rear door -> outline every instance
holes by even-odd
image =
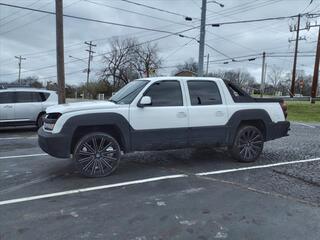
[[[30,121],[34,122],[36,121],[38,116],[42,109],[42,101],[41,96],[39,92],[23,91],[18,91],[17,90],[15,100],[16,98],[15,105],[15,117],[17,121]]]
[[[14,106],[14,93],[12,92],[0,92],[0,122],[14,121],[14,112],[15,111]]]
[[[191,145],[204,145],[202,144],[211,145],[222,144],[225,142],[226,134],[227,108],[224,102],[219,85],[219,83],[212,80],[188,80],[187,85],[188,93],[190,98],[188,99],[189,123],[190,132],[189,136],[189,140]]]
[[[153,150],[183,147],[187,145],[187,134],[188,122],[187,109],[184,103],[184,99],[180,81],[174,80],[161,80],[163,81],[158,81],[149,86],[143,94],[143,96],[150,96],[152,103],[150,106],[138,107],[136,101],[133,102],[130,107],[130,124],[132,128],[132,148],[135,150],[145,150],[149,149]]]

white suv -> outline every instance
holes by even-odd
[[[0,126],[32,125],[42,126],[45,113],[47,107],[52,106],[58,104],[58,98],[56,92],[42,89],[24,88],[9,88],[7,89],[0,89]]]

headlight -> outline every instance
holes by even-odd
[[[49,130],[52,131],[55,125],[55,123],[48,123],[44,122],[43,126],[45,130]]]
[[[47,114],[44,120],[44,124],[43,126],[45,130],[47,130],[52,131],[56,123],[56,122],[61,115],[63,114],[59,113],[50,113],[48,114]]]

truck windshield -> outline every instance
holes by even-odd
[[[149,81],[145,80],[137,80],[129,83],[122,88],[112,96],[109,100],[118,104],[130,104],[138,94],[144,87]]]

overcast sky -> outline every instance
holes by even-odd
[[[18,60],[13,57],[20,55],[27,58],[22,64],[22,77],[37,75],[41,81],[56,81],[55,34],[55,17],[52,15],[0,6],[0,82],[17,80],[18,70]],[[64,13],[72,15],[137,26],[164,30],[172,32],[178,32],[199,24],[201,0],[141,0],[133,1],[192,17],[194,21],[188,22],[182,17],[128,3],[121,0],[64,0]],[[239,56],[261,54],[264,50],[268,54],[287,54],[294,51],[294,42],[289,43],[288,39],[293,38],[296,34],[289,31],[289,26],[295,24],[297,19],[291,19],[253,23],[225,25],[215,28],[210,26],[206,28],[206,42],[210,45],[226,55],[235,58]],[[109,51],[108,43],[112,37],[136,37],[141,43],[167,34],[90,22],[68,18],[64,18],[64,31],[66,84],[77,84],[85,82],[86,76],[82,71],[86,68],[86,62],[80,61],[67,63],[74,60],[69,55],[79,58],[85,58],[89,54],[84,50],[88,47],[83,42],[92,40],[98,46],[94,49],[97,55]],[[212,23],[241,20],[294,15],[305,12],[320,12],[320,0],[301,0],[219,0],[225,5],[224,9],[213,3],[208,3],[207,23]],[[198,42],[176,36],[172,36],[167,38],[157,41],[164,68],[159,72],[163,75],[170,75],[174,68],[169,68],[190,58],[198,59]],[[242,69],[250,72],[259,82],[261,73],[261,57],[254,61],[232,62],[224,65],[222,61],[209,64],[209,71],[215,71],[221,69]],[[43,10],[54,11],[54,0],[0,0],[1,3],[15,4]],[[307,39],[299,42],[299,52],[315,52],[318,29],[312,27],[309,31],[301,31],[301,36]],[[277,66],[282,68],[286,71],[291,71],[293,57],[273,57],[269,56],[266,60],[268,67]],[[309,73],[313,72],[314,57],[298,57],[298,69]],[[93,80],[101,67],[101,57],[96,56],[93,60],[92,68]],[[209,53],[211,61],[225,59],[226,57],[206,47],[205,54]],[[199,28],[183,33],[192,37],[199,38]],[[110,6],[146,14],[154,17],[143,16],[115,9]],[[304,27],[307,19],[303,17],[300,24]],[[313,24],[316,19],[309,19]],[[109,6],[98,5],[98,2]]]

